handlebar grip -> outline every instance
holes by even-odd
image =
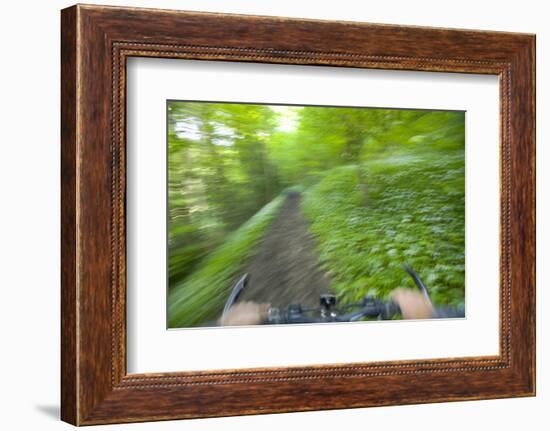
[[[401,314],[401,310],[398,304],[392,301],[387,301],[389,302],[383,303],[383,309],[381,313],[382,320],[383,319],[389,319],[395,315],[400,314]]]

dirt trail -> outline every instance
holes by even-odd
[[[292,303],[300,303],[306,307],[318,307],[320,293],[329,293],[329,280],[318,264],[318,257],[315,248],[315,240],[308,230],[308,223],[302,215],[300,209],[301,195],[296,192],[290,192],[287,196],[270,228],[259,245],[259,251],[251,261],[245,271],[249,273],[250,279],[248,286],[241,295],[240,301],[270,302],[273,306],[283,308]]]

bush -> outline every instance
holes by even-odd
[[[358,301],[368,293],[383,297],[398,286],[415,288],[412,280],[401,267],[406,263],[413,267],[425,282],[436,304],[462,305],[464,301],[464,219],[464,151],[451,152],[430,152],[400,155],[367,162],[360,166],[355,165],[336,168],[328,172],[324,179],[305,193],[303,212],[311,224],[311,230],[316,237],[321,261],[332,280],[331,286],[343,302]]]
[[[242,226],[231,234],[222,245],[209,255],[190,276],[181,283],[175,286],[169,294],[168,303],[168,328],[195,326],[219,317],[233,284],[239,276],[247,259],[253,256],[256,251],[258,242],[265,234],[284,199],[281,195],[276,198],[264,207]]]

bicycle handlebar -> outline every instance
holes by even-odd
[[[328,307],[324,307],[313,309],[303,310],[299,304],[291,304],[283,313],[277,308],[271,308],[268,313],[268,316],[265,322],[267,324],[286,324],[309,323],[351,322],[358,321],[365,317],[372,318],[378,318],[382,320],[387,320],[400,312],[399,306],[393,302],[383,302],[367,295],[362,303],[350,304],[345,306],[345,308],[359,308],[358,310],[340,314],[341,309]],[[316,313],[313,315],[309,315],[305,313]]]
[[[377,318],[383,320],[387,320],[401,313],[400,307],[392,301],[385,302],[367,295],[362,302],[336,307],[336,295],[325,294],[320,297],[321,307],[313,309],[303,309],[300,304],[291,304],[283,312],[278,308],[270,308],[265,324],[323,323],[336,322],[352,322],[367,318]],[[225,305],[222,315],[222,322],[232,306],[238,301],[241,293],[249,281],[249,274],[244,274],[235,285]],[[418,274],[408,265],[403,265],[403,269],[411,276],[414,282],[427,300],[431,303],[429,292]],[[446,312],[447,316],[460,314],[459,310],[455,313]],[[355,308],[355,311],[345,312],[345,309]],[[465,312],[461,311],[462,317]]]

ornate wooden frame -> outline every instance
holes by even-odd
[[[62,50],[62,182],[62,376],[61,419],[76,425],[328,409],[535,395],[535,35],[474,31],[187,12],[79,5],[62,10],[61,44]],[[500,76],[501,136],[501,213],[500,352],[499,356],[300,367],[127,375],[125,363],[125,95],[126,58],[136,56],[410,70],[492,74]]]

